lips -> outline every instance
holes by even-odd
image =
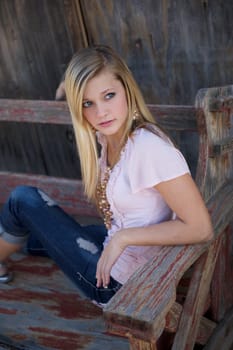
[[[115,120],[108,120],[110,121],[106,121],[99,123],[100,128],[101,127],[107,127],[111,125],[114,121]]]

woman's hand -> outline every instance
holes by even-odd
[[[123,231],[119,231],[113,236],[111,240],[105,248],[102,253],[97,265],[96,275],[97,283],[96,285],[98,288],[102,286],[107,288],[108,285],[110,281],[110,274],[112,267],[125,248],[125,246],[123,243],[122,235]]]

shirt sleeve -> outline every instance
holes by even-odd
[[[170,180],[190,172],[188,165],[180,151],[172,145],[169,141],[165,140],[153,133],[142,128],[134,137],[131,143],[130,155],[128,165],[129,180],[132,192],[135,193],[141,190],[152,187],[162,182]]]

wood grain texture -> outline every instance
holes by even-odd
[[[200,188],[205,199],[212,195],[227,179],[231,179],[233,175],[233,150],[232,146],[233,132],[233,121],[232,112],[233,108],[223,108],[224,100],[228,100],[228,103],[233,97],[233,85],[222,87],[205,89],[201,89],[198,93],[196,100],[196,108],[200,111],[204,111],[205,119],[202,115],[198,114],[198,127],[200,136],[199,159],[198,163],[197,176],[196,180]],[[210,107],[213,100],[219,100],[221,103],[218,110],[211,111]],[[223,147],[217,147],[219,152],[214,152],[214,147],[221,145]]]
[[[57,176],[77,179],[81,179],[81,171],[69,109],[66,102],[59,101],[27,100],[22,100],[0,99],[0,147],[2,152],[0,154],[0,170],[27,173],[37,173],[43,175]],[[194,175],[196,170],[197,157],[193,147],[187,147],[184,136],[187,134],[190,142],[190,135],[197,139],[197,133],[196,112],[194,106],[176,106],[148,105],[157,123],[168,131],[183,152],[190,166],[192,172]],[[196,144],[196,139],[194,139],[192,144]]]
[[[221,243],[233,218],[233,204],[232,151],[230,147],[221,150],[219,154],[215,154],[213,159],[213,153],[210,146],[227,138],[232,140],[232,116],[231,108],[223,109],[220,103],[220,110],[210,112],[209,107],[211,98],[220,99],[231,94],[232,86],[227,87],[207,89],[199,91],[196,102],[196,106],[199,110],[198,117],[198,128],[200,136],[199,156],[197,178],[197,182],[202,192],[211,215],[215,236],[215,240],[212,245],[200,245],[184,247],[163,248],[159,255],[152,260],[130,279],[110,302],[105,311],[107,321],[111,330],[115,328],[118,333],[128,333],[136,339],[146,339],[150,338],[152,342],[159,337],[165,326],[165,319],[176,298],[176,286],[184,273],[194,262],[197,279],[194,273],[186,299],[172,349],[193,349],[197,336],[201,318],[211,285],[212,275],[218,277],[215,267],[216,260],[221,249]],[[225,267],[229,265],[229,252],[218,258]],[[229,287],[232,283],[233,272],[225,283]],[[224,297],[220,291],[216,292],[212,290],[219,298]],[[205,267],[198,264],[199,258],[203,261]],[[221,311],[223,315],[226,310],[226,304],[224,304],[225,309]],[[222,288],[220,283],[217,288]]]
[[[54,99],[56,88],[65,69],[72,55],[72,45],[66,25],[63,1],[57,0],[51,2],[43,0],[39,1],[34,1],[2,0],[0,3],[0,31],[1,35],[0,48],[0,73],[1,77],[0,84],[0,97],[6,97],[22,99]]]
[[[187,350],[192,350],[197,340],[197,336],[199,328],[200,328],[201,318],[204,313],[205,304],[209,291],[213,273],[215,268],[215,264],[219,253],[222,236],[219,236],[212,244],[205,254],[200,257],[195,264],[194,271],[193,275],[190,281],[190,285],[184,305],[180,320],[179,321],[179,325],[174,339],[173,346],[174,349]]]
[[[149,107],[157,121],[171,132],[181,133],[186,132],[199,134],[199,153],[196,180],[211,215],[215,237],[213,241],[208,243],[187,246],[163,247],[157,256],[152,257],[150,261],[138,270],[115,295],[104,309],[104,316],[109,333],[128,337],[132,349],[161,350],[158,340],[165,330],[176,332],[175,339],[172,346],[172,350],[192,350],[195,343],[205,344],[209,339],[215,339],[215,330],[220,337],[232,330],[232,320],[226,314],[233,301],[229,293],[233,284],[232,257],[232,252],[230,248],[232,244],[233,188],[232,150],[231,145],[233,134],[233,124],[231,99],[233,86],[226,86],[219,88],[200,89],[196,101],[196,107],[190,106],[166,106],[150,105]],[[93,207],[86,200],[83,194],[82,185],[80,180],[29,174],[23,174],[0,171],[0,178],[1,189],[0,194],[0,202],[4,202],[7,195],[16,185],[24,183],[42,188],[72,215],[98,215]],[[0,100],[0,119],[1,125],[10,123],[20,126],[20,124],[71,127],[68,109],[65,102],[21,101]],[[185,302],[177,308],[177,288],[181,279],[191,266],[190,282]],[[218,322],[226,316],[227,317],[222,330],[218,329]],[[228,336],[225,344],[229,344],[232,339]],[[214,146],[221,144],[216,153]],[[204,315],[207,310],[209,319]]]
[[[165,325],[165,318],[176,297],[176,287],[184,272],[206,251],[207,245],[195,245],[191,246],[164,247],[157,256],[152,259],[131,278],[119,291],[116,298],[112,298],[105,311],[105,315],[111,329],[116,322],[116,327],[119,331],[121,327],[124,333],[127,331],[139,338],[139,333],[142,339],[159,337]],[[218,193],[213,196],[208,204],[209,209],[212,214],[212,219],[215,230],[216,237],[221,234],[223,230],[232,217],[233,204],[231,200],[233,193],[233,188],[232,183],[226,185],[220,189]],[[224,207],[224,203],[230,203],[229,207]]]
[[[112,1],[104,0],[100,1],[90,0],[89,2],[82,0],[81,4],[84,22],[90,44],[105,44],[113,46],[126,60],[141,87],[147,103],[166,104],[193,104],[196,96],[196,91],[202,87],[231,84],[233,80],[233,69],[231,65],[232,47],[232,38],[230,34],[233,28],[231,20],[227,14],[232,13],[233,5],[231,0],[214,0],[207,2],[202,1],[192,2],[175,1],[164,0],[159,2],[151,0],[147,0],[143,3],[137,0],[129,1]]]
[[[55,90],[68,63],[74,53],[80,48],[92,44],[106,44],[115,48],[126,60],[143,92],[147,103],[166,104],[193,104],[197,90],[203,87],[231,84],[233,80],[232,52],[233,40],[232,36],[233,26],[230,14],[233,12],[233,4],[231,0],[220,0],[187,2],[167,0],[158,1],[150,0],[141,1],[135,0],[100,0],[55,0],[51,1],[41,0],[22,1],[18,0],[0,0],[0,73],[1,77],[0,84],[1,97],[24,99],[53,99],[55,95]]]
[[[65,178],[55,178],[55,177],[39,175],[19,174],[3,172],[0,172],[0,181],[1,185],[0,198],[0,203],[4,203],[12,189],[20,185],[28,185],[38,187],[45,191],[48,195],[52,198],[65,210],[70,214],[76,215],[99,216],[94,206],[90,203],[89,203],[84,195],[83,190],[82,182],[79,180],[73,180]]]
[[[34,100],[0,99],[0,121],[10,121],[36,123],[61,124],[71,124],[71,118],[66,101]],[[197,131],[196,110],[194,106],[170,105],[161,105],[149,104],[148,107],[157,122],[167,129]]]
[[[231,308],[225,315],[225,316],[222,320],[207,344],[204,348],[203,350],[228,350],[232,349],[233,343],[233,331],[232,333],[233,325],[233,308]]]

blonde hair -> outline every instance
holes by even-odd
[[[67,101],[71,115],[80,159],[82,177],[84,185],[84,191],[89,199],[95,200],[96,192],[96,187],[98,183],[99,174],[98,151],[96,136],[91,126],[83,116],[83,97],[87,82],[104,70],[110,71],[122,84],[125,90],[128,106],[128,117],[126,123],[125,131],[122,140],[122,146],[135,129],[135,127],[147,127],[147,124],[155,124],[155,120],[147,107],[139,88],[129,69],[125,63],[117,54],[114,50],[106,46],[98,45],[81,49],[78,53],[74,55],[69,64],[65,74],[65,88]],[[135,125],[133,118],[135,110],[137,110],[138,117]]]

